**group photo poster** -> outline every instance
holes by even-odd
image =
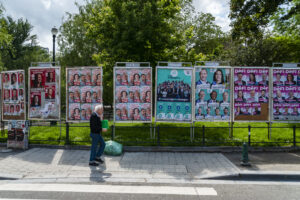
[[[300,119],[299,110],[300,112],[300,70],[293,68],[286,69],[278,68],[274,68],[272,71],[273,85],[273,89],[272,93],[273,97],[273,110],[271,114],[272,120],[277,121],[299,121]]]
[[[152,122],[152,67],[114,67],[114,122],[126,122],[130,121],[148,123]]]
[[[91,115],[94,110],[95,106],[103,103],[102,95],[103,91],[102,81],[103,79],[102,67],[76,67],[74,68],[67,68],[66,71],[67,77],[66,82],[67,90],[66,95],[67,93],[66,104],[67,107],[66,112],[66,116],[67,121],[89,121]]]
[[[24,70],[17,70],[13,71],[5,71],[1,72],[2,80],[2,93],[1,97],[2,109],[2,120],[4,121],[17,120],[26,120],[25,93],[26,95],[25,84],[25,74]]]
[[[269,121],[269,68],[261,67],[244,67],[242,68],[234,68],[234,120],[239,121],[239,120],[244,121]]]
[[[156,102],[155,119],[156,121],[175,122],[192,122],[192,100],[193,96],[192,94],[193,72],[193,68],[189,67],[156,67]]]
[[[60,113],[61,109],[60,102],[60,67],[30,67],[28,71],[29,76],[28,83],[29,87],[28,100],[28,118],[36,120],[60,120]]]
[[[231,67],[212,67],[201,66],[195,67],[194,74],[195,82],[195,98],[194,103],[195,107],[194,116],[194,121],[230,121],[231,117]]]

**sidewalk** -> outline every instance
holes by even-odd
[[[26,181],[65,182],[96,182],[141,183],[197,183],[197,181],[204,179],[212,179],[220,177],[240,177],[241,175],[258,174],[278,174],[295,175],[300,177],[300,153],[261,153],[249,155],[252,167],[248,168],[240,167],[239,162],[241,154],[235,153],[180,153],[158,152],[141,152],[134,153],[126,152],[122,156],[116,157],[104,156],[105,164],[95,167],[88,166],[89,150],[69,150],[57,149],[33,148],[26,151],[5,153],[0,153],[0,180],[15,179]]]

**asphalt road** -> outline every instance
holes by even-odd
[[[155,200],[159,199],[176,200],[186,199],[190,200],[195,199],[213,200],[217,199],[228,200],[256,200],[260,199],[269,200],[280,200],[284,199],[295,200],[299,200],[300,194],[300,182],[229,182],[223,181],[216,184],[185,185],[177,186],[173,186],[163,185],[159,186],[151,185],[125,185],[93,184],[26,184],[22,183],[12,184],[0,184],[0,199],[62,199],[66,200],[85,199],[107,199],[111,200],[120,199],[141,199],[146,200],[151,199]]]

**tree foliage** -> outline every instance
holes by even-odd
[[[233,27],[232,32],[232,38],[237,39],[243,37],[245,38],[253,36],[262,36],[261,30],[267,26],[270,21],[270,17],[278,10],[279,6],[287,3],[293,0],[262,0],[258,1],[254,0],[230,0],[230,14],[229,16],[231,20],[231,26]]]

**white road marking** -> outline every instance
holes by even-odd
[[[93,193],[116,193],[121,194],[119,193],[134,194],[163,194],[182,195],[205,196],[217,196],[217,192],[213,188],[205,187],[183,187],[161,186],[133,186],[111,185],[95,185],[73,184],[0,184],[0,191],[25,191],[48,192],[70,192]]]
[[[60,161],[63,154],[63,150],[59,149],[60,150],[57,150],[52,160],[51,165],[53,166],[57,166],[59,162]]]
[[[22,199],[8,198],[0,198],[0,200],[33,200],[31,199]],[[49,199],[33,199],[36,200],[51,200]]]

